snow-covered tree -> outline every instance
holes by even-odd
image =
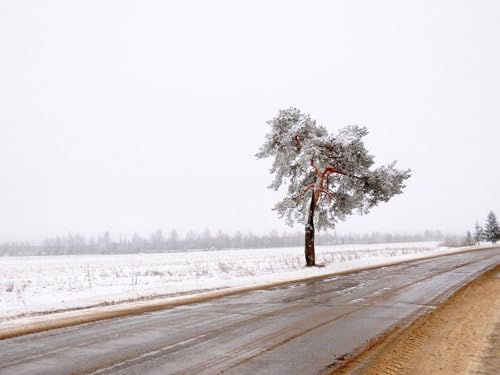
[[[470,246],[474,245],[474,241],[472,237],[471,232],[468,230],[466,234],[465,243],[466,246]]]
[[[483,237],[483,228],[479,225],[480,224],[476,221],[474,233],[474,240],[476,245],[479,245]]]
[[[484,227],[483,236],[484,239],[489,242],[496,243],[499,238],[500,234],[500,230],[498,222],[496,216],[493,211],[490,211],[487,217],[486,222]]]
[[[341,129],[334,135],[329,134],[325,127],[317,124],[310,116],[295,108],[291,108],[284,110],[280,110],[277,116],[268,122],[271,129],[266,136],[266,140],[256,155],[258,159],[270,157],[274,158],[270,172],[275,176],[269,188],[277,190],[284,184],[288,186],[287,194],[274,208],[280,217],[284,217],[289,225],[298,222],[305,224],[305,257],[307,266],[315,266],[315,252],[314,243],[315,225],[319,229],[334,228],[336,223],[355,211],[363,215],[381,201],[387,201],[393,196],[402,192],[404,181],[410,177],[410,170],[397,170],[394,163],[373,169],[374,159],[365,148],[362,139],[368,133],[366,128],[353,125]]]

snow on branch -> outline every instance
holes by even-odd
[[[270,129],[265,141],[256,155],[259,159],[269,157],[273,158],[271,173],[275,176],[270,188],[276,190],[284,184],[288,186],[288,194],[274,207],[280,216],[286,218],[289,224],[296,222],[305,223],[309,206],[306,201],[310,191],[314,192],[312,198],[318,206],[314,214],[319,228],[333,228],[336,222],[357,211],[364,213],[380,202],[387,201],[395,195],[400,194],[405,186],[404,182],[410,177],[410,170],[397,170],[394,163],[373,170],[374,158],[364,146],[363,139],[368,133],[365,127],[353,125],[342,128],[335,135],[330,134],[325,127],[317,124],[310,116],[295,108],[290,108],[285,110],[280,110],[277,116],[268,122]],[[328,199],[321,199],[322,195]]]

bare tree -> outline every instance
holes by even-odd
[[[483,237],[483,229],[476,220],[474,235],[474,240],[476,245],[478,245],[480,244]]]

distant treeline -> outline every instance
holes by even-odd
[[[281,247],[302,246],[304,242],[304,232],[289,232],[279,233],[275,230],[263,235],[256,235],[251,232],[243,233],[238,231],[230,235],[220,230],[213,234],[208,230],[198,233],[189,230],[182,239],[176,230],[172,230],[166,237],[161,230],[157,230],[147,238],[142,237],[136,234],[129,238],[122,237],[117,239],[112,239],[109,230],[96,237],[87,238],[83,235],[70,233],[66,235],[46,239],[40,244],[34,244],[26,242],[11,242],[0,244],[0,255],[57,255],[80,254],[112,254],[160,252],[171,252],[201,250],[239,249]],[[317,233],[316,238],[317,245],[359,244],[405,242],[436,241],[446,241],[448,246],[461,243],[461,239],[454,237],[444,236],[442,232],[429,230],[416,234],[390,234],[377,232],[368,234],[344,234],[340,235],[334,232]]]

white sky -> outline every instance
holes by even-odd
[[[369,232],[373,231],[410,232],[433,228],[462,233],[492,210],[500,215],[500,1],[250,1],[4,1],[0,1],[0,240],[35,240],[69,231],[91,235],[109,229],[113,235],[152,232],[155,228],[185,230],[252,230],[259,233],[286,228],[271,209],[279,195],[266,189],[271,179],[268,162],[253,158],[268,131],[266,123],[281,108],[297,106],[333,131],[348,124],[364,125],[371,131],[365,142],[379,164],[398,159],[400,167],[414,170],[405,193],[362,217],[353,217],[338,226],[339,231]]]

